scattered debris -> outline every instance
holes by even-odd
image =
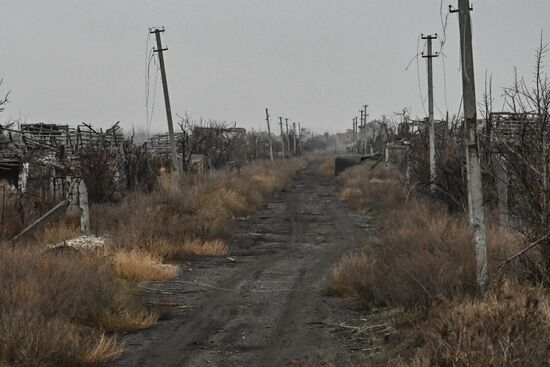
[[[46,246],[49,249],[53,249],[61,247],[69,247],[74,248],[78,250],[91,251],[96,251],[96,252],[105,248],[106,239],[103,237],[98,237],[91,235],[84,235],[65,241],[55,244]]]

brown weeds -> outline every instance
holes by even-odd
[[[541,282],[540,253],[536,250],[511,262],[497,272],[499,265],[522,247],[520,236],[495,226],[489,226],[487,233],[489,264],[493,287],[485,296],[478,295],[475,280],[475,266],[471,230],[463,215],[451,213],[442,204],[423,198],[412,198],[392,171],[374,170],[364,165],[346,170],[343,174],[341,198],[361,212],[374,211],[378,229],[376,235],[370,239],[362,251],[345,257],[330,271],[324,289],[328,294],[351,298],[367,306],[388,306],[411,311],[405,313],[401,332],[403,356],[391,361],[394,365],[427,366],[478,366],[539,365],[550,362],[549,328],[550,324],[550,299],[547,291],[532,285]],[[412,355],[407,350],[418,348]]]
[[[0,365],[31,366],[72,366],[104,364],[122,354],[123,343],[106,333],[135,331],[147,328],[156,323],[159,315],[146,309],[137,302],[135,294],[136,283],[141,281],[174,279],[179,267],[162,263],[167,259],[200,256],[223,256],[230,252],[226,242],[234,227],[234,218],[248,215],[259,209],[264,201],[289,184],[297,170],[305,166],[306,160],[294,159],[286,161],[253,163],[242,168],[240,174],[219,171],[207,176],[187,176],[181,186],[174,185],[174,181],[166,177],[161,178],[158,188],[148,193],[133,192],[116,204],[99,204],[92,206],[92,232],[97,235],[110,235],[110,246],[101,256],[76,251],[69,253],[43,252],[44,245],[64,241],[79,235],[78,217],[68,216],[54,221],[26,240],[36,246],[20,247],[16,250],[0,245]],[[15,220],[0,229],[0,235],[9,237],[22,227],[22,221]]]
[[[99,319],[99,325],[105,329],[114,332],[132,332],[146,329],[157,323],[158,315],[150,311],[142,310],[132,311],[123,310],[117,313],[106,312],[101,315]]]
[[[370,240],[367,247],[363,252],[344,258],[330,273],[326,287],[333,294],[350,296],[364,304],[412,307],[421,305],[426,307],[435,299],[441,297],[450,297],[475,290],[473,249],[468,244],[471,240],[471,233],[467,225],[461,218],[450,215],[444,208],[433,203],[421,203],[417,201],[410,201],[404,209],[392,211],[382,218],[379,234]]]
[[[132,249],[134,250],[119,250],[113,255],[114,261],[114,268],[116,272],[120,277],[135,281],[158,280],[156,281],[169,280],[175,278],[179,270],[177,266],[168,264],[163,264],[161,260],[153,255],[142,250]]]
[[[93,259],[82,256],[53,255],[32,250],[13,250],[0,247],[0,359],[8,364],[30,366],[46,366],[79,365],[93,356],[95,360],[109,360],[120,353],[121,347],[114,339],[105,337],[100,331],[101,317],[106,311],[116,314],[122,309],[139,311],[140,307],[132,302],[127,289],[117,282],[109,265],[103,265]]]
[[[322,176],[328,177],[335,176],[335,162],[336,156],[334,155],[330,155],[328,156],[323,158],[321,162],[320,168],[320,172]]]
[[[233,219],[251,214],[260,208],[263,202],[290,183],[296,171],[305,166],[306,161],[301,159],[270,162],[258,162],[242,167],[240,174],[221,171],[205,176],[187,176],[181,187],[175,186],[172,180],[162,179],[159,189],[150,193],[137,193],[129,195],[119,205],[96,205],[92,210],[92,222],[97,232],[110,233],[115,246],[127,249],[140,249],[164,258],[186,258],[196,256],[222,256],[228,254],[228,248],[225,242],[233,230]]]
[[[547,365],[550,360],[550,305],[547,292],[543,289],[509,282],[504,282],[482,299],[469,297],[446,301],[435,306],[429,319],[418,326],[417,333],[422,345],[416,352],[411,364],[413,366],[510,366],[515,365],[534,366]]]

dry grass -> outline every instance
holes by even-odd
[[[73,219],[69,217],[63,220],[59,220],[51,223],[42,229],[37,235],[40,243],[55,244],[80,236],[80,229],[79,224],[77,220],[70,220]]]
[[[104,313],[100,316],[99,321],[100,326],[105,329],[114,332],[133,332],[143,330],[155,325],[159,317],[156,313],[144,310],[141,310],[132,312],[124,310],[117,313],[107,312]]]
[[[158,190],[148,193],[136,193],[129,195],[118,205],[96,205],[92,210],[92,223],[95,232],[110,233],[116,246],[125,249],[141,249],[165,259],[178,259],[199,256],[222,256],[228,254],[228,248],[225,242],[231,234],[234,226],[233,219],[251,214],[260,208],[264,202],[291,182],[295,173],[307,163],[305,159],[294,159],[289,161],[257,162],[243,167],[240,174],[221,171],[205,176],[187,176],[181,187],[175,186],[172,180],[162,179]]]
[[[52,318],[48,319],[35,315],[16,313],[7,318],[3,317],[0,326],[0,358],[4,364],[11,366],[53,366],[75,366],[103,364],[112,360],[119,356],[123,350],[123,345],[116,340],[116,338],[107,336],[101,332],[82,326],[77,325],[62,318]]]
[[[158,281],[174,279],[177,275],[179,269],[177,266],[168,264],[163,264],[161,259],[157,258],[151,254],[142,250],[132,249],[134,250],[119,250],[113,254],[114,269],[120,277],[136,281],[158,280]]]
[[[123,350],[123,345],[117,342],[115,338],[104,336],[106,335],[101,335],[97,341],[94,347],[86,354],[82,356],[78,361],[84,365],[102,365],[111,361],[117,358],[122,354]]]
[[[381,229],[377,237],[370,240],[368,246],[362,253],[346,257],[332,270],[327,281],[326,289],[328,293],[351,297],[366,305],[402,306],[408,308],[430,305],[433,299],[441,297],[453,297],[458,294],[475,291],[474,267],[474,256],[471,241],[471,233],[467,225],[461,218],[450,215],[445,209],[433,203],[421,203],[413,200],[403,209],[390,212],[380,221]]]
[[[419,198],[406,198],[406,192],[398,176],[391,172],[372,170],[367,166],[358,166],[347,170],[342,176],[341,198],[358,210],[364,212],[374,211],[378,229],[376,236],[370,240],[362,251],[345,257],[332,269],[325,284],[326,293],[355,300],[366,306],[394,307],[406,311],[398,324],[401,343],[393,357],[402,355],[386,362],[393,365],[424,366],[485,366],[542,365],[550,364],[550,299],[546,290],[533,286],[541,282],[540,254],[535,250],[513,261],[497,272],[498,266],[523,246],[518,235],[490,225],[487,232],[489,268],[494,287],[483,297],[477,291],[475,281],[475,266],[471,230],[462,215],[452,214],[442,204]]]
[[[320,168],[320,172],[322,176],[329,177],[335,176],[335,163],[336,155],[330,155],[326,157],[323,157],[321,163]]]
[[[114,316],[126,316],[120,311],[140,313],[146,312],[134,303],[128,287],[117,280],[109,265],[83,256],[68,256],[48,254],[29,249],[13,250],[0,246],[0,360],[11,365],[34,366],[71,366],[85,364],[93,360],[108,360],[120,354],[121,346],[114,338],[104,336],[101,329],[109,330],[102,325],[102,316],[107,312]]]
[[[400,209],[404,207],[407,195],[407,191],[399,173],[393,169],[386,170],[383,166],[379,165],[372,169],[373,164],[369,162],[349,168],[339,175],[339,180],[342,184],[340,198],[355,209],[361,212],[366,213],[374,210],[378,214]]]
[[[509,282],[505,282],[482,299],[469,297],[444,302],[435,306],[429,319],[418,326],[416,333],[421,345],[412,359],[410,365],[418,367],[423,366],[541,366],[550,364],[550,305],[547,290]]]
[[[146,309],[137,301],[135,289],[139,281],[172,279],[177,275],[178,267],[162,263],[169,258],[188,258],[196,256],[224,256],[230,251],[225,241],[233,230],[235,217],[246,216],[259,209],[264,201],[286,186],[300,168],[308,162],[302,158],[287,161],[259,162],[243,167],[239,175],[219,171],[207,176],[188,176],[179,188],[168,178],[161,179],[157,189],[149,193],[131,193],[119,203],[92,206],[92,230],[97,235],[109,235],[112,248],[106,250],[100,258],[95,254],[73,252],[65,254],[45,253],[41,250],[45,244],[61,242],[79,235],[78,216],[68,216],[57,220],[25,239],[35,247],[24,247],[24,242],[15,250],[0,245],[0,365],[21,366],[76,366],[104,364],[122,354],[123,344],[108,333],[141,330],[155,324],[158,318],[157,314]],[[0,235],[10,237],[23,225],[15,220],[0,229]]]

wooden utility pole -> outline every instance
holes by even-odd
[[[474,67],[473,56],[471,18],[469,0],[458,0],[458,11],[450,5],[450,12],[459,12],[459,20],[461,55],[464,110],[464,129],[466,148],[466,157],[468,165],[467,174],[468,178],[467,184],[471,217],[471,223],[473,227],[477,270],[477,281],[480,288],[486,291],[488,284],[487,259],[485,224],[480,159],[478,141]]]
[[[271,134],[269,117],[268,108],[265,109],[266,114],[266,118],[268,133],[269,142],[270,156],[271,161],[275,160],[274,159],[273,150],[272,139]]]
[[[158,53],[159,62],[160,66],[164,97],[167,119],[170,145],[171,149],[171,158],[174,171],[179,180],[180,176],[180,165],[177,158],[177,152],[175,140],[171,109],[169,97],[166,73],[163,52],[168,50],[167,48],[163,48],[160,34],[166,30],[163,28],[155,28],[150,30],[151,34],[155,33],[156,39],[157,47],[154,51]]]
[[[282,158],[284,158],[286,157],[285,152],[285,140],[283,130],[283,121],[282,123],[283,118],[281,117],[279,117],[280,132],[281,138],[282,154]]]
[[[437,34],[433,35],[430,34],[426,36],[422,35],[421,38],[427,41],[427,55],[422,54],[422,58],[427,58],[428,80],[428,91],[429,113],[428,119],[429,127],[429,156],[430,178],[430,190],[433,194],[436,189],[436,172],[435,149],[435,132],[434,109],[433,79],[433,58],[438,57],[438,53],[433,54],[432,45],[433,39],[437,39]]]
[[[297,156],[297,149],[296,132],[296,124],[297,123],[293,122],[293,145],[294,155]]]

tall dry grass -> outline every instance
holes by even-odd
[[[0,360],[10,365],[25,366],[72,366],[98,364],[113,359],[122,352],[122,344],[105,332],[113,331],[102,321],[107,313],[114,321],[118,318],[128,319],[130,314],[137,318],[147,312],[133,298],[127,285],[117,279],[110,265],[89,257],[77,255],[55,255],[32,249],[23,249],[15,250],[1,245],[0,253]]]
[[[320,168],[320,172],[322,176],[328,177],[335,176],[335,165],[336,155],[334,154],[327,154],[327,155],[320,157],[321,161]]]
[[[547,290],[529,285],[510,282],[505,282],[493,288],[485,298],[473,297],[460,298],[450,301],[446,300],[434,307],[429,318],[415,327],[415,334],[420,346],[407,364],[414,367],[443,366],[544,366],[550,363],[550,299]]]
[[[263,202],[290,183],[295,173],[308,162],[303,159],[294,159],[289,161],[257,162],[244,167],[239,174],[220,171],[206,176],[188,176],[180,187],[175,186],[169,177],[162,178],[157,189],[147,193],[133,192],[117,204],[101,204],[91,207],[94,234],[109,236],[109,245],[100,255],[84,252],[44,252],[45,245],[64,241],[79,235],[78,216],[68,215],[53,221],[30,236],[16,249],[0,244],[0,365],[27,366],[79,366],[103,364],[114,359],[123,352],[123,343],[115,337],[116,333],[142,330],[156,323],[158,315],[142,306],[136,296],[137,283],[150,280],[168,280],[174,278],[179,270],[177,266],[163,263],[168,259],[225,255],[229,251],[227,240],[233,229],[234,218],[248,215],[259,209]],[[0,235],[12,236],[21,226],[16,220],[10,226],[2,229]]]
[[[174,259],[198,256],[219,256],[227,254],[229,250],[226,242],[233,230],[233,218],[249,215],[259,209],[264,202],[291,182],[295,173],[306,165],[306,159],[294,159],[289,161],[256,162],[242,168],[240,173],[217,171],[209,175],[199,176],[187,176],[181,186],[175,186],[172,180],[168,179],[161,180],[159,188],[151,193],[134,193],[126,197],[121,203],[114,205],[97,205],[92,208],[92,220],[93,230],[99,233],[109,233],[115,245],[128,250],[139,249],[146,251],[162,259]]]
[[[420,203],[412,200],[403,209],[391,211],[379,221],[380,232],[368,242],[367,246],[361,253],[351,255],[341,260],[332,271],[329,276],[326,287],[327,293],[352,297],[363,304],[379,306],[399,306],[410,308],[429,305],[435,299],[442,297],[452,298],[457,294],[475,292],[475,266],[473,249],[468,245],[472,237],[467,225],[461,218],[449,215],[444,208],[433,203]]]
[[[377,226],[376,232],[360,252],[346,256],[330,271],[325,284],[325,292],[332,295],[350,298],[368,307],[391,307],[404,310],[408,321],[400,325],[404,340],[400,365],[421,366],[434,366],[539,365],[537,361],[550,361],[550,344],[547,331],[550,320],[550,298],[547,292],[536,286],[541,262],[536,250],[515,260],[498,272],[499,265],[522,247],[521,240],[518,235],[493,225],[487,229],[490,274],[494,284],[484,297],[478,292],[475,280],[475,260],[471,230],[463,214],[450,212],[443,204],[424,198],[412,198],[397,172],[365,164],[346,170],[341,177],[341,198],[362,213],[372,213]],[[390,364],[399,365],[393,359]]]

